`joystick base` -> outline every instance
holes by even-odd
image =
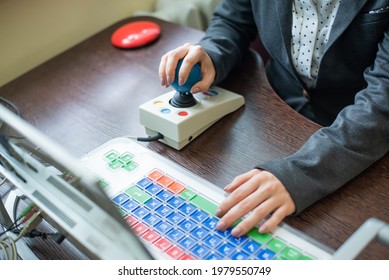
[[[244,104],[244,100],[243,96],[237,94],[227,90],[218,87],[214,87],[208,91],[194,95],[196,104],[190,107],[184,108],[172,107],[171,100],[176,93],[176,91],[169,92],[151,100],[143,104],[139,107],[139,112],[140,122],[145,128],[148,135],[153,136],[160,132],[164,137],[160,141],[178,150],[180,150],[222,117],[238,109]]]

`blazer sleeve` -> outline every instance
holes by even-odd
[[[389,26],[384,33],[383,39],[379,44],[377,54],[373,64],[364,71],[364,75],[367,85],[364,89],[357,93],[353,104],[344,108],[339,114],[331,126],[325,127],[313,134],[300,150],[288,157],[269,161],[258,165],[258,168],[270,171],[285,185],[294,200],[296,207],[296,214],[323,197],[336,190],[363,171],[389,151]]]
[[[216,84],[224,79],[236,64],[242,60],[244,54],[247,50],[250,43],[255,39],[257,32],[250,0],[236,0],[232,1],[228,0],[222,0],[216,8],[213,16],[205,35],[198,44],[202,46],[211,58],[213,62],[216,72],[216,77],[214,83]]]

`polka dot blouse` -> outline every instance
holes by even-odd
[[[315,83],[324,49],[329,37],[330,32],[341,0],[294,0],[292,10],[293,16],[292,29],[291,52],[294,66],[297,72],[308,87],[313,87]]]

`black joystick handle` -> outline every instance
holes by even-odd
[[[193,106],[197,103],[193,95],[190,91],[194,84],[201,80],[201,70],[199,65],[195,64],[190,73],[186,82],[182,85],[178,85],[178,74],[183,60],[179,60],[176,68],[175,79],[171,86],[177,91],[174,95],[172,99],[171,98],[170,103],[173,107],[182,108],[187,108]]]
[[[173,107],[182,108],[186,108],[194,106],[197,103],[192,93],[188,92],[176,92],[173,97],[170,101],[170,103]]]

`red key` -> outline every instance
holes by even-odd
[[[172,245],[169,241],[163,238],[161,238],[153,244],[155,245],[155,246],[161,250],[164,251],[171,247]]]
[[[152,243],[158,239],[159,237],[159,235],[157,233],[150,230],[148,230],[142,237],[142,238],[151,243]]]
[[[162,172],[158,170],[155,170],[149,174],[148,177],[149,179],[156,180],[163,176],[163,173]]]
[[[168,255],[172,257],[172,258],[177,260],[178,259],[183,255],[183,251],[179,248],[175,246],[172,247],[167,251],[166,252]]]
[[[160,178],[156,181],[162,186],[167,187],[175,181],[171,178],[167,176],[164,176]]]
[[[133,227],[134,232],[139,235],[140,235],[146,231],[148,229],[147,226],[141,223],[139,223]]]
[[[175,182],[173,184],[168,187],[168,191],[169,190],[174,193],[178,193],[178,194],[185,190],[186,189],[181,183]]]

